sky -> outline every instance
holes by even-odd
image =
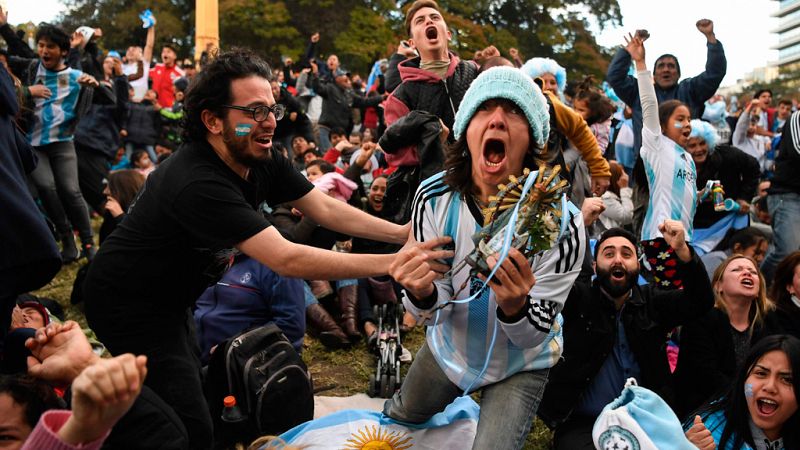
[[[774,0],[675,0],[665,1],[643,0],[618,0],[623,18],[623,26],[603,30],[598,37],[598,41],[602,46],[615,47],[622,44],[625,33],[640,28],[648,29],[651,37],[646,43],[647,63],[650,68],[657,56],[670,52],[678,57],[683,76],[693,76],[703,71],[706,59],[705,38],[696,30],[694,23],[701,18],[709,18],[715,22],[715,34],[725,47],[728,64],[728,70],[722,86],[731,85],[755,67],[765,66],[771,61],[777,60],[777,51],[769,48],[777,43],[777,35],[770,33],[778,24],[778,19],[770,16],[778,9],[779,2]],[[11,24],[30,21],[35,23],[54,19],[64,8],[60,0],[4,0],[8,5]]]
[[[774,0],[672,0],[668,1],[636,0],[618,0],[623,18],[623,27],[603,30],[597,38],[599,44],[608,47],[617,47],[624,44],[623,36],[643,27],[649,31],[650,37],[645,43],[647,66],[651,69],[656,58],[665,53],[674,54],[679,60],[682,76],[693,76],[703,71],[706,60],[706,38],[694,27],[697,19],[706,18],[714,21],[715,36],[723,45],[728,63],[726,76],[721,86],[732,85],[755,67],[760,67],[777,60],[777,50],[769,49],[778,42],[777,36],[770,31],[778,26],[778,19],[770,16],[778,10],[779,2]]]

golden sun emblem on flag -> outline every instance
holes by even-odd
[[[406,432],[396,431],[392,431],[373,425],[371,427],[368,425],[352,434],[343,450],[404,450],[413,447],[412,439]]]

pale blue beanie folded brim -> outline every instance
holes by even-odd
[[[704,140],[707,144],[709,153],[713,152],[719,140],[719,136],[715,128],[709,123],[705,121],[697,119],[693,119],[691,122],[691,131],[690,138],[699,138]]]
[[[565,68],[561,66],[554,60],[550,58],[535,57],[528,60],[521,68],[522,71],[529,76],[534,79],[541,76],[546,73],[552,74],[555,78],[560,93],[563,93],[565,89],[567,80],[567,76]]]
[[[454,136],[457,140],[464,134],[468,125],[478,108],[486,101],[492,99],[505,99],[513,102],[523,111],[528,121],[533,139],[538,148],[543,148],[550,133],[550,120],[548,103],[539,87],[528,76],[518,69],[505,66],[492,68],[480,74],[472,83],[465,94],[462,100],[455,118],[454,127]]]

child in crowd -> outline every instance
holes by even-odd
[[[575,94],[573,98],[573,109],[580,114],[589,126],[597,141],[601,151],[605,152],[609,142],[609,137],[611,118],[615,111],[616,107],[608,97],[599,89],[594,85],[594,79],[591,75],[586,77],[576,88]]]
[[[188,89],[189,81],[186,77],[180,77],[173,82],[173,87],[175,98],[172,108],[161,108],[159,111],[160,115],[159,119],[161,124],[160,139],[170,143],[174,146],[179,146],[181,142],[181,121],[183,117],[183,102],[185,91]]]
[[[132,154],[131,159],[131,167],[146,177],[155,169],[155,166],[148,153],[148,152],[141,150],[137,150]]]
[[[143,99],[139,102],[132,100],[130,106],[128,119],[124,129],[120,132],[126,142],[126,155],[132,160],[131,156],[135,150],[146,150],[152,162],[158,158],[155,152],[155,145],[158,139],[159,119],[159,110],[162,108],[157,104],[157,93],[152,89],[147,91]],[[131,98],[133,95],[133,90],[131,90]]]
[[[325,193],[341,201],[347,202],[357,187],[356,183],[346,178],[337,172],[335,167],[326,161],[321,159],[316,159],[307,163],[306,168],[307,178],[319,189]]]
[[[617,161],[609,161],[611,173],[611,183],[608,190],[602,196],[602,198],[605,208],[599,217],[599,227],[597,221],[595,225],[598,237],[601,232],[611,228],[620,227],[632,224],[634,208],[632,200],[632,190],[628,185],[629,178],[623,167]],[[597,228],[603,228],[599,231]]]
[[[630,36],[626,41],[626,48],[635,63],[643,114],[642,144],[641,153],[650,189],[650,199],[642,229],[641,236],[646,262],[656,282],[664,288],[679,288],[683,281],[676,278],[677,256],[664,239],[657,226],[667,219],[682,221],[686,232],[686,241],[691,242],[693,234],[693,220],[696,209],[697,194],[695,183],[697,175],[694,162],[685,148],[691,133],[691,114],[686,105],[679,100],[670,100],[658,104],[651,74],[646,66],[643,40],[638,36]]]

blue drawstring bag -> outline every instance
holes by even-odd
[[[620,396],[605,407],[595,422],[592,433],[593,441],[597,449],[656,450],[662,449],[681,450],[698,450],[686,438],[680,422],[675,414],[665,401],[652,391],[636,385],[636,379],[630,378]]]

